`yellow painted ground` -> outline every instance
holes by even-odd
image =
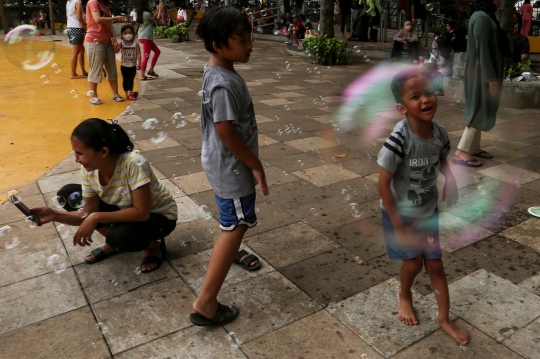
[[[12,189],[21,189],[40,178],[43,174],[56,165],[71,152],[69,137],[74,127],[85,118],[96,117],[104,119],[116,117],[130,102],[117,103],[113,101],[109,86],[105,80],[98,87],[98,93],[104,104],[99,106],[88,104],[85,94],[88,89],[87,79],[70,80],[70,69],[71,48],[55,42],[55,55],[52,63],[58,64],[62,71],[57,74],[49,65],[36,71],[27,71],[12,64],[5,56],[13,57],[12,53],[6,53],[5,49],[0,52],[0,111],[0,203],[6,199],[6,193]],[[43,74],[49,77],[49,84],[44,84],[40,78]],[[72,98],[69,90],[77,90],[78,98]],[[119,73],[120,94],[124,95],[121,86],[121,76]]]

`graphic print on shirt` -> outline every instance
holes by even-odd
[[[254,108],[252,101],[250,101],[250,104],[248,109],[248,113],[250,116],[252,120],[251,126],[247,133],[246,138],[249,138],[256,130],[257,132],[257,124],[255,115]]]
[[[411,204],[419,206],[425,203],[436,194],[437,169],[439,165],[439,156],[433,156],[429,158],[421,158],[409,159],[410,171],[410,181],[407,199],[411,202]]]

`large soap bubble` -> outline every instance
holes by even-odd
[[[13,29],[7,33],[4,39],[4,52],[7,59],[15,65],[25,70],[39,70],[47,65],[53,60],[55,49],[55,44],[49,36],[45,39],[39,37],[40,32],[34,26],[28,25],[22,25]]]

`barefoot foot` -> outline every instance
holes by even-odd
[[[401,322],[407,325],[418,325],[419,323],[414,311],[412,303],[412,298],[406,298],[402,297],[400,293],[398,293],[397,298],[398,304],[399,318]]]
[[[438,322],[441,329],[447,333],[453,339],[459,344],[464,346],[468,344],[470,340],[468,333],[454,324],[454,323],[447,319],[443,321],[439,320]]]

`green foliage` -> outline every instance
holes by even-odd
[[[328,38],[326,34],[319,36],[309,37],[304,40],[304,46],[312,61],[322,65],[329,65],[333,63],[335,58],[335,64],[348,64],[352,52],[347,50],[347,40],[332,38]]]
[[[529,59],[526,60],[522,62],[514,63],[513,64],[509,66],[507,64],[506,69],[506,74],[511,77],[519,76],[522,72],[530,70],[530,67],[531,63]]]
[[[171,27],[162,26],[158,26],[154,28],[153,33],[155,37],[160,38],[167,38],[171,39],[171,42],[176,42],[183,41],[186,37],[188,30],[184,23],[179,24]]]

